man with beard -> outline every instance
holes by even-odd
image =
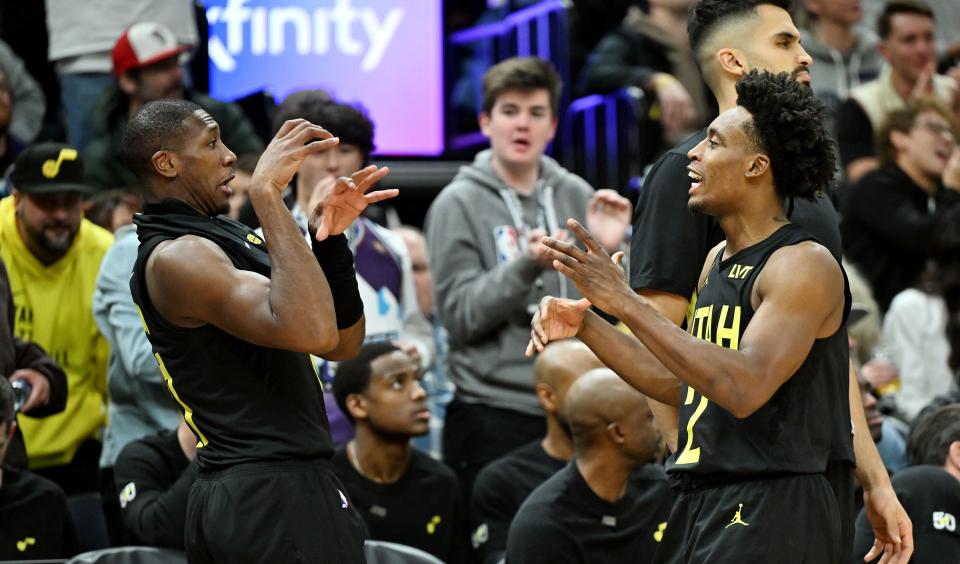
[[[82,217],[81,195],[91,191],[82,181],[82,163],[76,149],[62,144],[47,143],[29,147],[17,159],[13,178],[14,194],[0,202],[0,255],[7,266],[15,310],[15,335],[39,345],[66,371],[69,391],[65,411],[42,419],[20,419],[20,425],[26,444],[30,469],[58,483],[68,494],[98,490],[99,429],[104,425],[108,346],[98,330],[92,314],[92,302],[96,278],[102,259],[114,239],[110,233]]]
[[[91,121],[93,132],[89,145],[83,150],[86,163],[84,180],[99,189],[137,186],[136,176],[124,165],[121,155],[122,134],[129,117],[133,115],[147,102],[162,99],[183,99],[196,103],[206,110],[220,125],[225,143],[239,155],[261,153],[263,146],[252,125],[237,105],[219,101],[186,88],[183,83],[183,71],[179,63],[179,56],[189,48],[178,43],[174,34],[164,25],[151,22],[138,22],[129,27],[115,44],[112,52],[113,70],[116,82],[105,90],[92,112]]]

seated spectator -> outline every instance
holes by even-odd
[[[833,119],[839,105],[848,98],[851,89],[878,77],[883,61],[877,48],[875,34],[857,27],[863,16],[861,0],[804,0],[803,5],[808,16],[808,24],[801,29],[802,44],[812,60],[809,70],[813,92],[825,105],[829,113],[829,121],[825,124],[829,132],[835,132]]]
[[[509,526],[520,507],[531,492],[565,466],[573,456],[573,443],[568,422],[563,412],[567,391],[577,378],[589,371],[604,366],[583,342],[570,339],[549,344],[536,359],[534,365],[534,378],[538,399],[545,413],[547,431],[546,436],[517,449],[486,466],[477,477],[470,501],[471,541],[481,564],[495,564],[505,555]]]
[[[916,564],[938,564],[956,561],[960,554],[960,528],[957,521],[960,516],[960,405],[955,404],[942,407],[924,418],[910,435],[909,450],[911,463],[915,465],[900,472],[891,479],[898,498],[912,521],[915,551],[910,562]],[[857,556],[865,553],[873,542],[873,533],[864,511],[857,518],[853,562],[863,562]]]
[[[142,204],[141,198],[133,193],[123,190],[110,190],[98,193],[84,203],[84,217],[99,226],[115,234],[120,227],[132,224],[134,214],[139,212]]]
[[[866,373],[870,367],[863,367],[867,370],[861,369],[856,371],[865,417],[871,437],[876,445],[881,458],[887,471],[892,474],[902,470],[908,463],[906,450],[907,446],[905,434],[901,426],[896,424],[891,417],[886,417],[879,411],[877,394]],[[855,496],[855,500],[859,503],[863,496]]]
[[[45,53],[55,70],[61,95],[63,115],[68,137],[68,143],[82,152],[92,136],[91,114],[99,96],[113,81],[111,74],[111,50],[117,39],[129,26],[139,21],[159,22],[172,30],[180,44],[188,47],[198,44],[198,34],[194,3],[189,0],[98,0],[93,10],[89,4],[78,4],[70,0],[44,0],[48,43]]]
[[[78,551],[77,534],[71,519],[64,493],[55,483],[31,473],[2,466],[0,472],[0,560],[29,560],[70,558]],[[13,391],[8,381],[0,377],[0,460],[4,459],[7,448],[14,437],[16,426]]]
[[[419,383],[417,363],[406,353],[390,343],[368,343],[356,358],[340,364],[334,382],[334,392],[339,407],[355,426],[356,437],[335,453],[333,463],[337,474],[346,486],[348,495],[368,525],[372,539],[399,543],[424,550],[447,562],[467,562],[465,517],[456,477],[448,467],[413,448],[409,439],[428,433],[430,415],[426,405],[426,395]]]
[[[6,42],[0,41],[0,73],[4,78],[4,85],[16,110],[9,124],[9,128],[5,130],[17,144],[29,144],[36,138],[42,126],[46,109],[46,99],[40,87],[26,69],[23,60],[17,56]],[[0,159],[0,172],[6,168]]]
[[[164,98],[186,99],[203,107],[219,124],[223,142],[239,155],[246,153],[260,153],[264,147],[250,122],[237,105],[222,102],[188,89],[184,86],[178,58],[188,47],[179,44],[171,31],[160,23],[138,22],[127,29],[115,44],[112,53],[113,73],[117,81],[103,92],[91,115],[93,134],[84,152],[86,164],[84,180],[92,186],[103,189],[138,185],[137,179],[121,159],[122,134],[128,119],[145,103]]]
[[[123,523],[132,536],[131,544],[183,549],[187,504],[190,489],[198,474],[198,466],[192,462],[196,458],[197,440],[182,419],[180,424],[175,428],[129,442],[117,456],[113,469],[114,488],[112,493],[119,501]]]
[[[117,231],[115,243],[104,256],[96,282],[92,308],[94,318],[101,333],[111,346],[107,370],[107,384],[109,393],[108,416],[99,463],[100,469],[100,485],[109,532],[115,544],[121,544],[124,539],[119,506],[115,495],[114,464],[120,452],[132,441],[164,431],[175,429],[182,417],[161,373],[131,294],[130,277],[136,258],[139,243],[135,224],[121,226]],[[95,196],[99,199],[110,192],[104,192]]]
[[[431,413],[430,432],[428,436],[413,439],[415,446],[429,453],[438,460],[442,458],[442,435],[447,406],[453,397],[454,387],[447,374],[447,333],[436,317],[433,298],[433,278],[430,269],[425,237],[419,229],[405,225],[391,230],[401,236],[406,246],[411,262],[411,268],[420,312],[431,325],[436,353],[433,361],[425,370],[421,383],[427,393],[428,407]]]
[[[933,96],[950,107],[957,102],[957,83],[952,78],[936,74],[936,54],[933,10],[922,0],[892,0],[886,4],[877,21],[877,32],[880,38],[879,51],[887,63],[878,78],[853,89],[848,100],[839,106],[836,117],[836,131],[841,158],[847,179],[854,183],[880,164],[874,143],[875,133],[879,132],[883,123],[891,113],[904,107],[909,100],[918,96]]]
[[[61,413],[36,420],[20,419],[20,424],[26,444],[30,469],[56,482],[68,494],[98,491],[98,461],[100,454],[100,431],[105,422],[106,400],[106,370],[109,348],[94,322],[92,304],[96,278],[103,256],[114,240],[110,233],[83,218],[81,197],[92,190],[82,182],[82,161],[75,148],[54,143],[32,145],[20,155],[15,163],[14,194],[0,201],[0,255],[7,266],[16,313],[15,333],[22,339],[36,341],[66,372],[69,391],[65,408]]]
[[[893,363],[898,367],[900,386],[894,397],[898,410],[909,420],[913,420],[923,408],[937,397],[954,393],[958,387],[955,378],[960,360],[960,349],[951,343],[951,335],[955,343],[960,335],[958,329],[960,306],[960,210],[958,205],[946,212],[933,229],[931,240],[931,262],[922,282],[897,294],[883,321],[883,344]]]
[[[63,411],[67,401],[67,377],[61,367],[36,343],[25,341],[15,334],[15,309],[12,298],[10,281],[4,263],[0,259],[0,379],[8,379],[11,383],[20,380],[26,381],[32,391],[18,411],[21,416],[37,418],[55,414]],[[19,470],[24,470],[27,466],[27,457],[22,434],[17,430],[5,445],[5,456],[0,453],[0,464]]]
[[[484,78],[484,105],[478,121],[484,134],[490,139],[491,149],[480,152],[435,199],[426,216],[426,233],[436,289],[438,315],[450,337],[450,378],[457,387],[444,424],[444,460],[456,471],[467,498],[476,475],[484,465],[543,435],[546,429],[532,379],[532,362],[517,345],[529,339],[529,323],[534,309],[545,294],[577,298],[579,294],[538,250],[540,237],[548,234],[565,239],[571,237],[562,227],[568,217],[582,221],[607,250],[619,250],[631,217],[631,203],[610,190],[595,191],[583,180],[543,153],[556,132],[562,84],[552,65],[538,58],[510,58],[489,69]]]
[[[585,93],[607,93],[623,87],[631,86],[640,87],[651,101],[650,118],[655,131],[643,131],[641,163],[650,162],[661,152],[679,142],[699,128],[704,127],[718,111],[700,75],[695,58],[690,49],[686,29],[688,11],[694,0],[650,0],[646,14],[636,2],[629,8],[621,26],[602,39],[590,55],[582,71],[581,90]],[[648,136],[660,141],[653,145],[645,141]]]
[[[652,461],[658,450],[660,439],[645,397],[627,384],[609,369],[599,368],[584,374],[569,389],[564,410],[573,438],[575,452],[573,461],[533,491],[521,507],[510,526],[507,544],[506,561],[512,564],[546,564],[627,562],[636,563],[652,562],[658,543],[662,537],[673,501],[663,468],[658,465],[649,465],[642,470],[642,479],[630,476],[637,468]]]
[[[920,98],[889,114],[878,139],[882,167],[866,175],[853,187],[844,204],[841,231],[845,255],[861,272],[869,282],[882,312],[886,312],[896,294],[916,283],[926,264],[935,219],[960,202],[960,150],[957,146],[957,129],[951,111],[934,99]]]

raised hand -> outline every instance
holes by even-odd
[[[307,155],[321,152],[334,148],[340,141],[326,130],[303,119],[296,119],[285,122],[262,154],[252,176],[251,185],[252,189],[263,187],[271,188],[279,192],[285,190]]]
[[[317,225],[316,238],[319,242],[330,236],[339,235],[345,231],[368,205],[394,197],[400,192],[396,189],[380,190],[367,194],[368,190],[389,173],[389,167],[378,168],[375,164],[354,173],[349,177],[341,177],[336,180],[323,201],[312,210],[309,223]]]
[[[623,241],[626,230],[632,220],[632,207],[630,201],[611,189],[599,189],[591,198],[588,204],[586,216],[586,227],[590,231],[607,252],[614,252]]]
[[[531,322],[531,339],[526,349],[526,356],[532,356],[536,353],[541,352],[549,342],[576,336],[583,322],[585,314],[591,304],[587,299],[573,300],[547,296],[542,299],[537,310]]]
[[[616,315],[617,307],[622,301],[621,296],[634,294],[627,283],[625,272],[620,265],[624,253],[618,252],[612,258],[583,226],[575,220],[568,219],[567,224],[576,236],[585,246],[588,251],[584,251],[572,244],[547,237],[542,240],[541,251],[552,260],[554,268],[572,280],[582,295],[594,305],[609,314]]]

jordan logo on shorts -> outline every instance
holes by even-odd
[[[730,526],[735,525],[749,526],[749,523],[743,521],[741,517],[741,513],[743,504],[739,502],[739,506],[734,516],[729,524],[727,524],[725,528],[729,528]]]

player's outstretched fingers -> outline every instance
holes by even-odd
[[[275,135],[275,139],[279,139],[285,137],[297,127],[304,123],[309,123],[304,119],[300,118],[296,118],[284,122]]]
[[[572,218],[568,218],[567,223],[568,227],[572,230],[579,240],[584,243],[585,247],[591,252],[597,254],[607,255],[607,253],[586,229],[579,222]]]
[[[372,204],[395,197],[399,194],[399,189],[385,189],[366,194],[364,197],[367,204]]]
[[[379,182],[390,173],[389,167],[383,167],[378,169],[375,165],[371,165],[352,176],[360,191],[364,193]]]
[[[372,175],[378,170],[376,165],[371,164],[366,167],[355,172],[350,176],[358,186],[362,184]]]
[[[571,256],[565,253],[555,249],[554,245],[560,242],[548,237],[544,237],[541,242],[540,252],[555,263],[559,263],[572,273],[581,263]]]

